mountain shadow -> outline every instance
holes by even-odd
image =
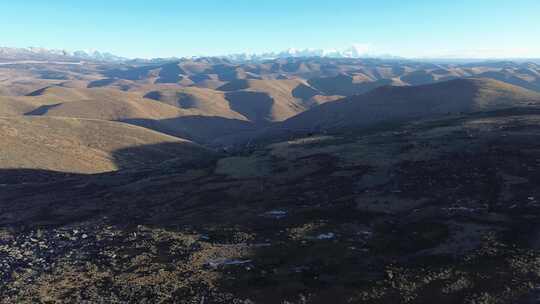
[[[179,63],[170,63],[172,64],[167,64],[162,66],[158,76],[160,77],[154,82],[157,83],[176,83],[182,80],[183,78],[184,77],[180,74],[185,74],[185,71],[177,64]]]
[[[56,117],[30,116],[19,116],[0,119],[0,137],[2,144],[0,162],[0,168],[48,170],[61,172],[82,173],[99,173],[153,165],[174,158],[180,159],[185,156],[186,161],[190,161],[194,155],[204,155],[208,153],[208,149],[185,139],[174,137],[143,128],[118,122]],[[134,151],[130,151],[126,154],[118,151],[134,146],[138,148]]]
[[[229,82],[218,88],[217,89],[217,90],[226,92],[230,92],[235,91],[247,89],[249,88],[249,81],[245,79],[238,79]]]
[[[48,91],[51,87],[52,86],[47,86],[29,93],[25,95],[28,96],[33,97],[42,95]]]
[[[292,92],[292,96],[303,100],[307,100],[317,95],[319,95],[322,93],[317,90],[311,87],[304,84],[299,84]]]
[[[134,170],[134,169],[158,167],[167,168],[161,164],[174,164],[179,167],[196,167],[205,166],[215,160],[217,153],[211,150],[190,142],[179,143],[177,142],[167,142],[157,144],[133,146],[115,150],[112,154],[113,161],[119,170],[129,169]]]
[[[268,93],[245,91],[239,91],[235,92],[230,92],[225,95],[225,97],[229,102],[231,109],[243,115],[255,123],[262,123],[270,121],[272,116],[272,109],[274,105],[274,100]]]
[[[218,64],[214,66],[213,66],[211,70],[209,71],[212,73],[217,74],[219,80],[224,81],[233,81],[239,79],[239,74],[236,66],[227,64]]]
[[[220,142],[225,144],[237,142],[236,138],[242,138],[245,136],[250,136],[255,132],[260,129],[261,126],[249,121],[212,116],[197,116],[187,116],[160,120],[146,119],[130,119],[122,120],[122,122],[140,126],[166,134],[191,140],[198,143],[205,144],[211,144],[215,142]]]
[[[112,84],[115,83],[116,79],[112,78],[105,78],[107,79],[103,79],[92,81],[87,85],[87,88],[93,88],[100,87],[104,87]]]
[[[62,103],[58,103],[56,104],[48,105],[44,105],[37,108],[29,112],[23,114],[26,115],[30,116],[32,115],[36,116],[41,115],[46,115],[49,110],[59,106],[63,104]]]
[[[110,69],[103,72],[104,75],[108,78],[115,78],[129,80],[142,80],[147,78],[150,72],[159,66],[144,66],[142,67],[132,67],[116,69]]]
[[[432,73],[427,73],[429,72],[422,70],[418,70],[420,71],[415,71],[405,75],[401,77],[401,80],[409,84],[414,86],[419,85],[430,84],[436,81],[436,80]]]
[[[355,83],[352,76],[342,74],[334,77],[314,78],[309,80],[308,83],[314,88],[328,95],[335,95],[348,96],[365,93],[377,88],[380,87],[392,84],[392,79],[383,79],[375,81]]]
[[[83,176],[84,174],[71,173],[48,170],[32,169],[0,169],[0,183],[1,187],[5,187],[8,185],[26,184],[33,183],[46,183],[54,181]]]

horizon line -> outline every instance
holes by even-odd
[[[280,56],[292,48],[280,51],[250,52],[240,53],[236,52],[218,55],[212,55],[158,56],[153,57],[145,56],[124,56],[112,52],[94,49],[86,49],[52,48],[33,46],[22,47],[0,46],[0,49],[9,49],[30,50],[34,49],[53,52],[55,51],[64,52],[66,57],[72,56],[78,52],[83,52],[89,55],[97,53],[104,55],[109,55],[121,58],[125,60],[161,60],[213,58],[225,58],[247,56],[245,61],[258,60],[264,60],[296,58],[318,58],[341,59],[373,59],[396,60],[414,60],[419,61],[432,60],[455,61],[502,61],[506,60],[511,61],[540,60],[540,55],[534,56],[488,56],[484,57],[476,56],[447,56],[443,55],[439,56],[404,56],[385,53],[376,54],[368,52],[354,56],[333,56],[329,55],[287,56]],[[295,48],[300,51],[326,51],[326,50],[314,48]],[[248,57],[263,57],[268,55],[268,58],[250,58]],[[339,54],[339,49],[335,51]]]

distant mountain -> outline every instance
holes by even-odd
[[[370,58],[393,59],[402,59],[402,58],[390,55],[376,55],[369,52],[369,48],[364,45],[351,45],[353,46],[343,49],[312,49],[314,48],[300,49],[292,48],[278,52],[270,52],[258,54],[253,54],[245,53],[225,55],[220,57],[234,61],[240,62],[245,61],[257,61],[290,58],[310,58],[314,57],[329,58]]]
[[[107,52],[91,51],[88,52],[84,51],[76,51],[71,54],[71,56],[84,59],[101,61],[112,62],[122,62],[128,60],[127,58],[118,56],[115,55]]]
[[[61,50],[41,48],[34,47],[20,48],[0,47],[0,61],[24,61],[28,60],[45,61],[77,61],[84,60],[89,61],[112,62],[121,62],[129,60],[123,57],[117,56],[107,52],[91,51],[81,51],[81,50],[72,52],[65,50]]]

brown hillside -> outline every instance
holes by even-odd
[[[540,104],[540,94],[522,88],[498,81],[485,79],[459,79],[439,83],[414,87],[383,87],[363,95],[354,96],[314,108],[284,122],[278,127],[288,129],[325,129],[341,127],[368,125],[383,121],[400,120],[427,117],[434,115],[465,112],[487,111],[508,108],[535,105]]]
[[[157,100],[169,105],[188,110],[199,110],[203,115],[210,116],[216,116],[243,120],[247,120],[247,118],[231,109],[228,101],[226,100],[224,92],[215,90],[195,87],[186,87],[188,88],[176,89],[163,89],[149,92],[143,96],[146,98]]]
[[[100,88],[88,89],[79,89],[59,87],[52,87],[35,92],[26,98],[31,101],[42,104],[43,105],[25,114],[32,115],[39,115],[83,118],[107,120],[121,120],[135,118],[162,119],[191,114],[189,111],[183,111],[177,108],[140,97],[139,94],[125,92],[113,89]]]
[[[226,97],[231,104],[231,108],[247,117],[251,120],[256,122],[273,121],[282,121],[306,110],[318,102],[313,100],[315,96],[323,95],[319,91],[313,88],[303,80],[297,79],[289,80],[239,80],[231,82],[218,89],[227,92]]]
[[[0,169],[39,169],[66,172],[89,173],[95,173],[160,163],[167,160],[176,159],[185,161],[211,154],[205,149],[188,141],[135,126],[114,122],[68,118],[36,117],[15,117],[11,118],[0,118],[0,139],[2,143],[0,151]]]

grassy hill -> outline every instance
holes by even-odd
[[[127,122],[176,136],[192,139],[204,143],[218,141],[223,143],[232,142],[232,138],[244,138],[233,133],[251,134],[258,129],[265,128],[271,123],[279,122],[272,129],[299,130],[309,130],[371,125],[375,123],[393,120],[403,120],[434,115],[495,109],[508,107],[527,106],[538,102],[538,94],[503,82],[485,79],[461,79],[414,87],[403,86],[393,87],[385,86],[364,94],[343,99],[335,103],[327,103],[338,98],[321,92],[303,80],[249,80],[234,80],[216,90],[196,87],[181,88],[161,85],[145,93],[141,91],[127,92],[112,88],[89,88],[58,86],[49,86],[33,92],[26,96],[0,97],[0,112],[3,116],[30,115],[84,118]]]
[[[19,116],[32,111],[43,105],[40,102],[32,100],[28,98],[0,96],[0,116]]]
[[[0,140],[2,144],[0,163],[0,169],[36,169],[80,173],[96,173],[156,164],[173,159],[181,161],[190,161],[197,158],[212,155],[209,151],[191,142],[159,133],[143,128],[116,122],[70,118],[42,117],[2,117],[0,121]]]
[[[157,90],[149,92],[144,95],[145,98],[153,99],[182,109],[191,110],[197,110],[208,116],[215,116],[234,119],[247,120],[247,118],[239,113],[231,109],[230,105],[225,96],[225,93],[220,91],[205,88],[193,87],[186,87],[188,88],[166,89]]]
[[[274,121],[280,121],[293,116],[313,106],[337,99],[337,96],[324,96],[301,80],[243,80],[230,82],[218,90],[195,87],[180,87],[168,85],[146,85],[139,90],[127,92],[113,87],[102,87],[84,88],[71,82],[64,85],[47,86],[23,96],[7,97],[0,97],[0,111],[4,116],[23,115],[32,115],[58,117],[68,117],[120,121],[131,123],[177,136],[192,138],[205,142],[212,141],[223,135],[229,135],[239,130],[252,130],[251,125],[267,124]],[[154,89],[145,93],[145,89]]]
[[[536,106],[540,105],[540,94],[522,88],[498,81],[486,79],[458,79],[439,83],[413,87],[382,87],[368,93],[347,98],[312,109],[287,120],[277,127],[289,130],[302,130],[327,129],[360,126],[367,126],[382,122],[393,122],[417,118],[459,113],[467,113],[479,111],[489,111],[506,108]]]
[[[142,98],[138,94],[134,93],[125,92],[113,89],[101,88],[90,89],[82,88],[68,88],[56,86],[39,90],[31,94],[27,99],[44,104],[41,108],[37,108],[32,112],[25,114],[35,115],[85,118],[107,120],[119,120],[133,118],[146,118],[161,119],[175,117],[182,115],[190,114],[190,111],[183,111],[177,108],[161,103],[158,103],[151,100]]]
[[[321,99],[316,99],[324,94],[313,88],[305,81],[298,79],[290,80],[237,80],[228,83],[217,89],[226,92],[225,96],[234,110],[248,117],[252,121],[261,122],[282,121],[306,110],[319,103]],[[326,100],[332,100],[331,97]]]

